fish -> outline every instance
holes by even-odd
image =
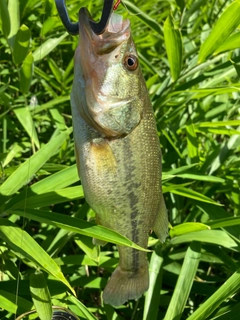
[[[88,18],[84,11],[80,9],[79,18],[79,43],[74,55],[74,77],[71,95],[71,102],[76,161],[86,200],[96,214],[96,223],[111,229],[125,236],[143,248],[147,248],[149,233],[152,229],[162,243],[168,235],[168,216],[162,192],[161,175],[161,149],[152,106],[140,65],[135,45],[131,34],[130,21],[115,13],[112,13],[109,23],[102,35],[96,35],[91,29]],[[111,276],[103,292],[103,302],[115,306],[119,306],[132,299],[138,299],[149,288],[149,276],[147,256],[146,252],[123,246],[118,246],[119,254],[119,264]],[[95,244],[104,245],[103,241],[93,239]]]

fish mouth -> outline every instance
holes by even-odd
[[[89,20],[91,18],[89,13],[86,8],[82,8],[79,13],[79,19],[80,23],[79,30],[80,36],[82,40],[81,43],[86,46],[90,44],[93,50],[97,55],[101,55],[110,53],[125,41],[129,39],[130,35],[130,20],[123,20],[121,16],[117,14],[113,13],[111,15],[107,26],[102,34],[98,35],[93,32],[90,25]]]

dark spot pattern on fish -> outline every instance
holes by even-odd
[[[128,160],[130,159],[134,159],[134,157],[131,146],[131,139],[125,139],[125,148],[126,152],[124,152],[124,160],[127,165],[124,168],[125,181],[124,185],[128,193],[127,198],[129,202],[129,206],[131,210],[130,218],[131,228],[131,240],[136,243],[139,243],[139,232],[138,225],[140,221],[138,220],[140,212],[138,207],[139,199],[138,192],[141,186],[141,182],[135,182],[136,176],[136,167],[134,163]],[[138,250],[132,249],[131,255],[132,265],[134,272],[138,270],[140,265],[140,260],[139,262],[140,256]]]

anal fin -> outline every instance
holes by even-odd
[[[161,199],[160,203],[159,210],[153,229],[157,236],[161,242],[164,242],[166,238],[168,235],[168,216],[166,207],[164,199],[162,193],[161,195]]]

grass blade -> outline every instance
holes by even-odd
[[[10,203],[6,204],[5,210],[12,209],[35,208],[49,206],[52,204],[62,203],[73,200],[83,198],[84,196],[83,190],[82,186],[75,186],[77,187],[72,187],[53,191],[36,195],[28,190],[28,192],[26,193],[25,191],[25,198],[23,193],[20,201],[16,202],[15,203],[15,199]]]
[[[76,305],[79,310],[86,316],[86,319],[91,320],[97,320],[97,319],[88,309],[85,305],[84,305],[77,299],[73,296],[69,296],[68,299],[71,302],[75,305]]]
[[[0,218],[0,232],[1,238],[9,244],[15,251],[19,253],[25,258],[33,262],[37,266],[39,266],[54,277],[62,282],[75,294],[74,290],[65,278],[61,271],[59,267],[55,262],[28,233],[21,229],[16,225],[10,221],[6,219]]]
[[[218,203],[204,195],[191,189],[187,189],[183,187],[176,187],[175,189],[171,189],[170,192],[176,194],[189,198],[200,201],[216,205],[216,206],[220,206],[222,205]]]
[[[179,277],[178,278],[171,301],[166,314],[164,320],[178,320],[180,319],[186,303],[191,290],[191,289],[201,256],[201,244],[198,242],[192,242],[188,248],[186,253]]]
[[[194,312],[187,320],[203,320],[207,319],[209,315],[213,313],[214,310],[223,302],[228,298],[235,294],[238,291],[240,287],[240,269],[238,269],[221,287]]]
[[[152,29],[156,31],[157,33],[162,34],[162,32],[159,24],[147,14],[139,9],[140,8],[132,3],[132,2],[125,0],[124,3],[129,11],[135,15],[140,19],[148,26]]]
[[[30,289],[33,302],[38,315],[41,320],[52,319],[52,309],[51,298],[49,290],[44,276],[42,272],[38,272],[30,275]]]
[[[240,23],[240,1],[237,0],[230,4],[217,21],[209,36],[206,40],[201,46],[198,59],[198,63],[201,63],[205,61],[207,57],[217,50],[230,35],[238,26]]]
[[[240,47],[240,31],[229,36],[215,52],[215,54],[219,54],[218,53],[232,50],[237,49]]]
[[[237,245],[237,244],[226,232],[218,230],[199,230],[201,231],[187,233],[183,235],[176,237],[171,240],[171,244],[174,245],[192,241],[197,241],[211,243],[218,245],[231,249],[238,246]]]
[[[99,225],[95,225],[89,222],[79,219],[56,213],[52,212],[50,213],[45,211],[39,210],[29,209],[25,212],[14,210],[9,210],[10,213],[26,217],[26,218],[35,220],[36,221],[43,222],[56,227],[68,230],[69,231],[81,234],[101,240],[114,243],[118,245],[122,245],[137,249],[143,251],[149,252],[149,250],[143,248],[137,245],[133,242],[120,234],[109,229]]]
[[[28,311],[32,309],[33,303],[19,296],[18,295],[17,302],[16,301],[16,295],[12,293],[2,290],[0,290],[0,307],[2,310],[6,310],[14,314],[20,314]]]
[[[149,268],[149,288],[147,292],[146,291],[145,299],[143,315],[143,320],[156,320],[158,317],[158,310],[160,298],[161,285],[162,279],[162,271],[163,263],[164,259],[162,257],[160,252],[161,248],[159,245],[154,252],[152,254],[150,263]]]
[[[34,63],[35,62],[37,62],[41,60],[49,54],[61,41],[65,39],[68,34],[66,31],[63,35],[58,38],[52,38],[47,40],[33,52]]]
[[[33,119],[31,114],[28,108],[26,107],[21,107],[19,108],[15,108],[14,111],[15,114],[25,130],[28,134],[30,138],[39,150],[40,146],[37,133],[35,128]]]
[[[10,195],[16,193],[20,188],[31,180],[31,178],[42,166],[58,149],[64,142],[70,134],[71,130],[67,130],[48,143],[26,161],[2,184],[0,188],[0,193],[3,195]]]

